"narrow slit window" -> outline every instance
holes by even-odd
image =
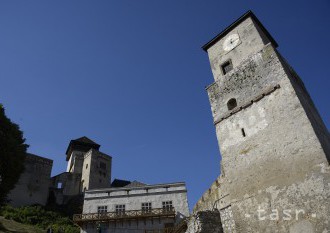
[[[233,99],[230,99],[227,103],[228,110],[231,110],[235,108],[236,106],[237,108],[237,102],[235,98],[231,98]]]
[[[243,137],[246,137],[246,134],[244,128],[241,129],[241,130]]]
[[[229,60],[225,62],[221,65],[221,69],[224,75],[226,74],[233,69],[233,66],[231,60]]]

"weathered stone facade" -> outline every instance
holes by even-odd
[[[330,171],[329,167],[330,149],[330,135],[317,111],[300,78],[276,50],[277,44],[267,31],[252,13],[248,12],[202,48],[208,53],[215,82],[207,88],[222,158],[221,164],[222,170],[222,175],[217,181],[210,189],[209,194],[205,194],[195,207],[195,211],[209,209],[218,210],[221,218],[224,232],[261,232],[288,232],[292,233],[305,232],[328,232],[330,228]]]
[[[100,146],[85,136],[74,140],[71,140],[66,152],[66,159],[68,162],[67,171],[51,177],[51,173],[53,161],[46,158],[30,154],[27,155],[25,163],[25,170],[22,174],[16,186],[11,192],[8,197],[10,199],[13,206],[23,206],[37,204],[43,205],[50,204],[64,205],[75,199],[80,199],[84,191],[97,188],[109,188],[111,185],[111,169],[112,157],[99,151]]]
[[[217,211],[200,211],[195,214],[191,216],[190,217],[189,219],[186,233],[223,233],[223,230],[221,224],[218,224],[222,221],[220,219],[219,212]]]
[[[17,207],[21,206],[37,204],[41,205],[45,205],[47,202],[48,194],[51,172],[53,161],[49,159],[28,153],[25,160],[25,168],[24,172],[20,176],[20,178],[16,185],[14,189],[9,193],[8,198],[10,200],[10,204]]]

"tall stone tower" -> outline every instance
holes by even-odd
[[[207,87],[210,102],[218,141],[222,157],[222,178],[228,194],[216,201],[223,203],[220,209],[222,223],[225,232],[296,232],[330,232],[330,170],[329,166],[330,156],[330,136],[303,83],[295,72],[277,50],[278,44],[250,10],[214,38],[202,47],[208,54],[215,82]]]
[[[68,162],[67,169],[67,173],[73,174],[77,174],[81,175],[81,179],[80,190],[82,192],[86,190],[98,188],[106,188],[110,187],[111,179],[111,173],[112,157],[106,154],[99,151],[100,145],[96,143],[90,139],[85,136],[74,140],[71,140],[66,152],[66,159]]]
[[[73,173],[77,173],[81,174],[82,173],[82,169],[84,157],[84,154],[90,150],[90,149],[99,150],[100,147],[101,146],[90,139],[84,136],[84,137],[79,138],[77,139],[71,140],[66,151],[66,161],[68,161],[67,168],[67,172]]]

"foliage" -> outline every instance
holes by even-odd
[[[17,208],[14,208],[10,206],[4,206],[0,211],[0,215],[4,216],[6,219],[10,219],[24,224],[34,225],[40,228],[45,229],[52,228],[54,233],[79,233],[79,228],[73,224],[69,218],[62,215],[56,212],[47,211],[40,206],[29,206]]]
[[[13,189],[21,174],[24,170],[24,162],[28,145],[24,143],[23,132],[19,128],[19,126],[6,117],[4,108],[0,103],[0,206],[5,202],[7,194]]]

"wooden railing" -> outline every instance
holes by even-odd
[[[170,232],[173,233],[181,233],[186,232],[187,228],[188,228],[187,224],[187,220],[189,219],[186,218],[184,219],[177,225],[173,228],[172,228]]]
[[[187,228],[187,219],[184,219],[177,225],[173,227],[161,229],[156,229],[144,230],[144,233],[182,233],[186,232]]]
[[[84,222],[90,222],[97,221],[102,222],[114,220],[136,219],[145,218],[164,217],[168,217],[175,218],[175,209],[173,208],[169,209],[165,209],[159,208],[161,209],[152,209],[147,211],[143,210],[132,210],[120,212],[115,212],[95,213],[77,214],[73,216],[73,221],[78,224]]]

